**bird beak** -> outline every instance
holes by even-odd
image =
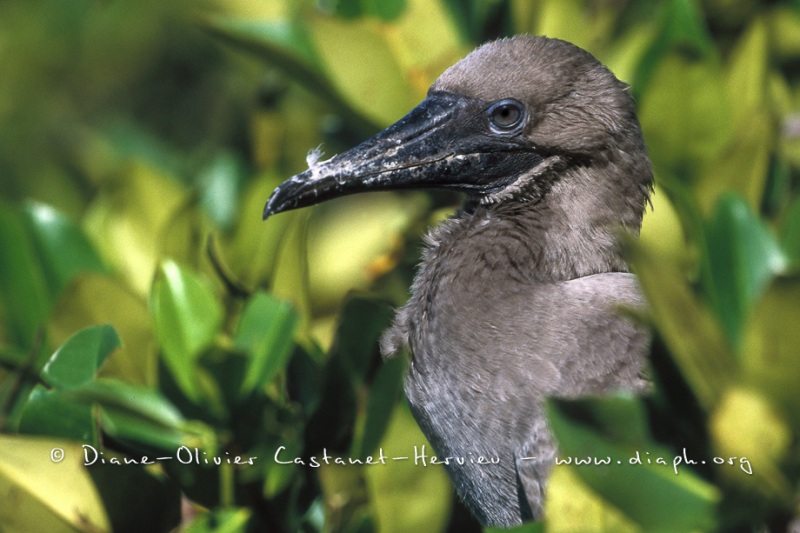
[[[337,197],[361,192],[415,188],[444,188],[479,196],[496,192],[515,180],[525,171],[543,160],[536,152],[525,135],[497,135],[489,129],[486,116],[487,102],[446,92],[431,92],[426,99],[395,124],[352,149],[323,162],[310,161],[310,168],[281,184],[270,197],[263,212],[264,219],[278,213],[312,205]]]

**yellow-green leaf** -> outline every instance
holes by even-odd
[[[775,134],[771,117],[762,108],[748,114],[738,129],[734,130],[734,136],[717,157],[706,162],[702,167],[696,186],[696,196],[703,213],[710,213],[724,191],[734,191],[745,198],[753,211],[758,212],[761,204],[769,169],[769,159],[773,149]]]
[[[363,21],[348,21],[315,13],[306,20],[318,55],[322,58],[323,68],[341,95],[354,108],[374,122],[385,126],[399,119],[418,102],[412,88],[380,27]]]
[[[161,245],[160,239],[171,217],[185,200],[185,191],[175,182],[155,168],[140,162],[131,164],[129,170],[116,182],[110,185],[99,194],[87,213],[87,230],[103,256],[142,296],[148,293],[160,257]]]
[[[120,280],[112,277],[94,274],[79,275],[68,287],[56,304],[48,330],[52,343],[61,344],[76,331],[94,324],[105,322],[111,323],[118,332],[123,345],[108,358],[100,371],[101,376],[117,377],[134,384],[155,385],[157,374],[156,346],[152,323],[145,300]]]
[[[771,285],[755,306],[745,326],[741,354],[743,374],[747,383],[761,391],[778,405],[782,406],[794,425],[800,424],[800,396],[796,392],[796,385],[800,380],[800,359],[798,359],[798,347],[800,347],[800,330],[797,326],[800,322],[800,279],[796,276],[789,278],[781,277],[774,279]]]
[[[56,533],[80,531],[90,533],[110,531],[110,526],[100,498],[90,477],[83,465],[83,451],[79,444],[64,441],[6,435],[0,437],[0,521],[3,525],[3,531],[10,533],[26,533],[36,531],[44,531]]]
[[[339,200],[333,205],[321,207],[310,220],[308,248],[309,274],[311,294],[317,309],[329,310],[338,308],[348,292],[354,289],[366,291],[377,277],[385,273],[393,264],[392,259],[405,231],[420,214],[421,205],[417,196],[403,197],[395,193],[371,193],[370,195],[352,196]]]
[[[685,172],[687,168],[691,171],[696,166],[715,159],[730,138],[730,107],[721,67],[711,60],[686,59],[678,53],[665,55],[655,68],[653,76],[640,100],[639,115],[650,155],[656,168],[664,168],[684,179],[692,179]],[[702,91],[687,91],[687,87],[702,87]]]
[[[791,439],[790,429],[785,420],[775,409],[765,397],[752,390],[741,387],[733,387],[726,391],[717,408],[711,414],[709,420],[709,428],[718,456],[732,459],[737,468],[724,468],[725,477],[742,486],[766,485],[779,494],[789,494],[791,490],[784,475],[779,469],[779,465],[788,452]]]
[[[196,379],[196,364],[201,352],[213,342],[222,321],[222,309],[212,292],[193,274],[171,261],[166,261],[162,265],[159,279],[154,284],[151,299],[151,304],[156,333],[162,350],[164,361],[183,391],[192,399],[198,401],[200,393]]]
[[[767,73],[768,42],[767,27],[764,18],[757,18],[750,25],[747,31],[740,39],[732,53],[728,69],[727,89],[731,97],[732,123],[738,127],[754,110],[765,107],[765,91],[768,78]]]
[[[643,530],[611,504],[606,501],[584,483],[575,471],[575,467],[556,464],[548,480],[547,497],[545,505],[547,533],[639,533]]]
[[[672,258],[661,256],[643,242],[631,247],[630,252],[632,266],[638,277],[648,301],[649,309],[655,324],[688,382],[703,405],[708,409],[715,404],[725,383],[732,379],[733,357],[718,324],[705,306],[699,301]]]
[[[424,445],[428,454],[434,453],[408,411],[399,405],[392,416],[389,428],[382,441],[382,448],[387,457],[410,456],[411,460],[388,460],[386,465],[364,466],[364,472],[370,497],[378,524],[390,531],[443,531],[449,519],[453,495],[452,486],[442,466],[429,464],[425,466],[415,465],[413,459],[416,445],[418,452]]]
[[[644,450],[635,445],[613,441],[596,431],[594,427],[577,416],[573,417],[562,402],[552,401],[547,404],[548,418],[559,447],[559,461],[588,459],[589,463],[574,467],[574,471],[585,483],[646,531],[661,532],[703,530],[714,524],[714,512],[720,497],[718,489],[694,474],[687,466],[680,470],[680,476],[675,473],[674,454],[664,447],[648,442],[640,443]],[[646,461],[641,459],[644,452],[648,453]]]

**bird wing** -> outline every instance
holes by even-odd
[[[409,337],[420,339],[412,347],[414,359],[405,388],[416,417],[437,452],[446,455],[508,453],[513,455],[508,479],[502,470],[474,468],[470,475],[489,477],[497,490],[507,482],[515,484],[503,489],[502,499],[470,488],[475,483],[463,467],[448,470],[468,506],[477,512],[485,507],[497,512],[507,512],[513,489],[518,499],[517,511],[524,517],[541,517],[544,488],[557,451],[542,408],[545,396],[571,398],[609,392],[616,389],[644,390],[646,383],[642,378],[648,341],[647,331],[616,311],[621,306],[640,308],[643,304],[634,276],[624,273],[606,273],[558,283],[493,287],[482,292],[443,291],[427,318],[426,328],[417,330],[406,309],[399,311],[393,330],[384,338],[384,345],[404,345]],[[471,312],[452,313],[453,308]]]
[[[620,388],[641,391],[646,387],[644,374],[649,337],[647,329],[622,312],[626,308],[630,310],[643,310],[645,305],[634,276],[628,273],[603,273],[558,283],[538,285],[532,295],[519,291],[506,302],[508,309],[502,312],[507,316],[502,334],[507,340],[500,358],[513,367],[513,372],[523,382],[534,383],[539,391],[545,395],[568,398],[608,392]],[[545,384],[539,377],[530,375],[530,368],[539,369],[546,365],[553,366]]]
[[[551,311],[545,319],[544,329],[535,336],[541,353],[551,354],[550,361],[557,366],[559,379],[548,387],[550,396],[571,398],[620,390],[642,392],[648,385],[644,375],[649,341],[647,330],[619,312],[622,307],[640,311],[645,307],[634,276],[626,273],[604,273],[580,278],[559,284],[540,295],[552,304]],[[553,465],[557,451],[556,444],[545,423],[541,405],[537,405],[526,440],[516,449],[515,460],[520,486],[525,495],[533,517],[541,517],[546,480]],[[541,312],[541,302],[534,300],[535,305],[522,305],[527,313]]]

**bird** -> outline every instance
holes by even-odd
[[[277,186],[265,205],[264,218],[345,195],[369,191],[430,188],[464,192],[464,204],[450,217],[428,231],[407,304],[398,310],[379,344],[384,358],[409,350],[410,362],[404,385],[408,404],[423,433],[439,456],[454,458],[444,466],[464,504],[484,526],[511,526],[543,517],[547,481],[558,450],[544,411],[547,397],[575,399],[619,392],[639,394],[648,389],[649,330],[619,309],[647,307],[634,275],[627,270],[618,233],[638,234],[655,182],[630,88],[587,51],[566,41],[542,36],[520,35],[487,42],[449,68],[432,84],[424,100],[393,125],[354,148],[323,161],[310,157],[308,169]]]

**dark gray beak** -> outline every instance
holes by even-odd
[[[423,102],[392,126],[356,147],[325,161],[312,164],[308,170],[291,178],[279,186],[270,197],[263,212],[264,219],[274,214],[315,204],[344,195],[369,191],[421,188],[440,188],[460,191],[475,196],[491,194],[505,187],[542,160],[524,133],[524,120],[517,129],[499,132],[492,128],[487,111],[493,108],[491,103],[446,92],[431,92]]]

